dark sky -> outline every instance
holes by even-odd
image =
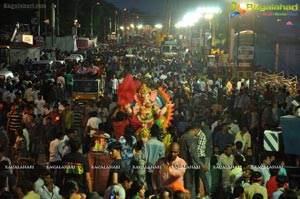
[[[112,3],[118,7],[120,9],[129,8],[137,8],[143,11],[144,12],[152,12],[150,13],[162,12],[165,8],[166,10],[167,0],[105,0],[108,2]]]

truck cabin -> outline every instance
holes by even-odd
[[[176,56],[178,56],[180,51],[178,43],[175,41],[164,41],[161,46],[161,50],[160,51],[162,56],[166,58],[178,57]]]
[[[103,94],[103,92],[100,85],[101,81],[98,79],[94,79],[96,80],[74,80],[72,96],[73,100],[74,99],[80,103],[84,103],[83,102],[95,99],[98,100]]]

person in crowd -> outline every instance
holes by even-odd
[[[233,150],[233,155],[238,155],[243,156],[244,160],[245,159],[244,155],[242,154],[244,154],[243,151],[243,145],[241,141],[236,141],[232,148]]]
[[[241,131],[236,134],[234,143],[236,143],[238,141],[242,142],[242,153],[244,153],[247,149],[247,148],[251,147],[251,136],[249,132],[248,131],[248,127],[246,125],[242,125],[241,130]]]
[[[257,171],[255,171],[252,173],[251,180],[252,184],[244,189],[244,198],[247,199],[252,199],[254,194],[259,193],[263,195],[263,199],[268,199],[267,190],[264,186],[262,186],[263,181],[263,177],[261,173]]]
[[[63,157],[62,161],[66,168],[64,172],[64,182],[66,182],[69,180],[74,180],[77,182],[80,194],[81,193],[88,193],[92,192],[92,187],[90,173],[90,168],[89,163],[86,156],[84,156],[80,153],[82,145],[81,144],[81,139],[78,137],[74,136],[70,138],[70,143],[71,153],[68,154]]]
[[[62,122],[61,118],[61,114],[59,112],[58,105],[54,105],[51,112],[50,112],[49,116],[51,119],[51,123],[56,126],[57,130],[61,130],[62,126],[61,128],[62,125],[61,122]]]
[[[21,126],[24,138],[25,138],[26,143],[26,147],[27,153],[30,149],[30,144],[29,133],[25,123],[22,123]]]
[[[256,159],[254,155],[253,154],[252,148],[248,147],[250,148],[247,148],[245,155],[245,160],[247,165],[255,165],[256,163]]]
[[[11,146],[13,146],[16,138],[15,131],[20,127],[21,127],[22,118],[21,117],[21,113],[17,104],[12,104],[10,111],[10,112],[7,113],[7,117],[8,119],[7,123],[7,127],[6,131],[8,135],[9,139],[9,142]]]
[[[250,185],[251,181],[251,177],[253,172],[253,170],[252,170],[250,165],[246,165],[248,166],[243,166],[243,173],[241,177],[237,180],[235,184],[239,186],[243,186],[241,187],[245,188]]]
[[[231,135],[228,131],[228,127],[227,125],[223,125],[221,129],[221,131],[217,131],[214,135],[214,145],[218,145],[220,147],[220,151],[224,151],[227,145],[232,145],[230,144],[234,143],[234,139],[233,135]]]
[[[40,199],[40,195],[36,193],[33,189],[33,185],[32,182],[31,182],[27,180],[23,180],[18,183],[18,187],[21,189],[23,197],[23,199]]]
[[[200,188],[199,190],[200,184],[200,180],[203,182],[205,195],[209,195],[210,193],[209,188],[208,181],[206,177],[205,172],[202,171],[204,170],[198,169],[200,170],[195,170],[195,175],[196,179],[195,180],[195,184],[196,196],[199,197],[200,197]],[[201,161],[201,162],[205,163],[205,159],[206,153],[205,155],[206,149],[206,145],[207,143],[206,136],[202,130],[201,128],[200,130],[196,136],[197,138],[197,150],[198,156]],[[202,129],[202,125],[201,123],[201,127]],[[207,168],[207,165],[206,166]]]
[[[173,199],[174,192],[173,191],[173,190],[168,187],[161,187],[159,191],[159,199]]]
[[[134,179],[134,177],[130,174],[126,172],[125,172],[121,174],[119,182],[115,184],[109,186],[106,190],[104,195],[104,199],[111,199],[112,197],[121,199],[125,199],[126,197],[126,191],[127,191],[132,188],[133,183]]]
[[[197,141],[196,136],[199,132],[201,128],[201,126],[200,122],[193,122],[187,131],[184,135],[183,134],[179,140],[180,150],[180,154],[179,156],[186,161],[187,165],[188,166],[192,168],[187,170],[186,171],[184,177],[184,187],[190,191],[191,197],[192,198],[196,198],[195,183],[195,169],[202,169],[204,172],[207,171],[207,167],[205,165],[199,158],[197,152]]]
[[[279,199],[297,199],[297,194],[291,190],[287,190],[282,194],[280,195]]]
[[[268,194],[268,197],[271,198],[273,193],[278,189],[276,178],[279,173],[279,162],[275,160],[273,162],[272,160],[271,166],[273,166],[269,169],[270,173],[270,179],[266,182],[266,186]]]
[[[223,192],[225,193],[229,193],[230,191],[230,170],[234,165],[234,156],[232,153],[232,147],[231,145],[227,145],[224,151],[219,157],[219,162],[221,166],[222,170],[222,182]]]
[[[139,140],[134,147],[133,151],[133,155],[134,153],[132,168],[133,166],[133,173],[137,178],[138,181],[145,183],[146,179],[146,169],[145,171],[146,162],[145,149],[144,144],[142,140]]]
[[[0,161],[0,181],[4,179],[5,183],[4,185],[1,185],[1,188],[3,188],[8,191],[12,193],[13,196],[16,196],[16,191],[17,179],[15,175],[10,172],[9,166],[11,166],[7,160],[4,160]],[[1,199],[1,195],[0,197]],[[4,186],[6,187],[3,187]]]
[[[186,169],[187,164],[186,163],[183,159],[179,157],[180,149],[179,144],[175,142],[174,141],[171,145],[169,150],[166,156],[162,158],[158,159],[154,166],[154,170],[152,176],[152,184],[155,195],[156,193],[157,195],[159,187],[169,186],[174,183],[176,182],[180,183],[184,186],[184,176]]]
[[[10,158],[6,156],[5,155],[5,147],[4,146],[0,146],[0,162],[5,161],[6,161],[10,164],[8,165],[12,165],[12,162]],[[11,174],[12,173],[13,173],[11,169],[9,170]]]
[[[71,98],[72,96],[73,84],[74,80],[73,79],[72,70],[68,70],[65,76],[65,80],[66,92],[66,96],[67,98]]]
[[[3,199],[11,199],[18,198],[17,194],[15,197],[14,196],[8,189],[6,181],[6,178],[3,178],[1,175],[0,177],[0,198]]]
[[[270,84],[266,84],[265,90],[263,94],[263,97],[264,101],[273,102],[275,98],[274,92],[272,90],[270,86]]]
[[[110,144],[109,143],[108,149],[110,157],[113,159],[113,163],[112,163],[110,168],[109,175],[107,183],[107,186],[113,185],[117,183],[119,183],[120,177],[127,169],[126,167],[126,163],[122,160],[121,150],[122,152],[122,146],[120,142],[114,142]]]
[[[147,189],[146,195],[148,196],[152,194],[153,194],[152,179],[153,170],[153,166],[159,158],[161,158],[165,156],[165,148],[164,144],[160,141],[159,142],[158,137],[159,135],[161,130],[157,124],[154,124],[151,128],[150,132],[151,134],[151,139],[146,142],[145,148],[146,160],[147,160],[146,165],[147,166],[146,173],[146,181],[148,186]]]
[[[243,199],[244,188],[240,186],[236,186],[235,188],[234,186],[233,192],[234,193],[232,193],[230,198],[233,199]]]
[[[41,118],[43,111],[44,106],[46,105],[46,101],[45,101],[41,92],[39,92],[37,93],[38,97],[38,98],[34,100],[34,104],[36,108],[36,115],[39,117],[37,118]]]
[[[118,78],[117,80],[115,73],[110,81],[111,87],[111,92],[112,94],[116,94],[117,93],[118,83],[119,85],[118,80]]]
[[[97,105],[98,111],[97,109],[98,115],[98,116],[101,120],[103,124],[104,123],[105,128],[107,127],[107,123],[109,115],[109,112],[107,108],[104,103],[98,102]]]
[[[49,154],[49,165],[58,167],[62,165],[63,151],[63,146],[62,139],[63,135],[61,132],[57,132],[55,136],[55,139],[50,142],[49,149],[48,148]],[[61,170],[53,168],[54,176],[55,176],[57,180],[57,185],[61,185],[62,184],[61,180],[61,176],[62,174]]]
[[[87,122],[85,130],[84,136],[87,140],[87,146],[90,147],[91,145],[91,139],[95,133],[99,130],[98,128],[100,123],[102,123],[101,119],[97,117],[97,113],[96,111],[92,111],[90,114],[90,117]]]
[[[208,170],[205,173],[208,183],[208,190],[210,194],[211,186],[211,175],[210,171],[211,163],[211,158],[213,154],[213,145],[212,132],[210,128],[207,124],[206,119],[202,117],[200,120],[201,124],[201,129],[205,135],[206,139],[205,157],[205,164]]]
[[[60,199],[63,197],[59,194],[60,188],[54,184],[54,176],[52,172],[49,171],[43,174],[44,186],[43,184],[37,193],[40,195],[41,199]]]
[[[143,199],[145,198],[145,194],[146,188],[145,184],[139,181],[134,181],[130,190],[128,190],[127,194],[128,192],[128,196],[129,194],[128,198],[133,199]]]
[[[51,141],[55,139],[56,137],[56,127],[55,125],[51,123],[51,119],[50,117],[46,117],[45,124],[43,124],[43,131],[44,145],[46,160],[50,159],[49,158],[49,148]]]
[[[259,170],[263,176],[263,186],[266,187],[266,184],[269,179],[270,179],[271,175],[270,176],[269,166],[271,162],[271,160],[270,156],[266,154],[262,154],[261,157],[262,162],[261,163],[261,167],[260,165]]]
[[[299,186],[299,182],[297,180],[293,179],[291,179],[289,183],[289,190],[290,190],[294,191],[297,195],[298,198],[300,198],[299,196],[300,196]]]
[[[276,178],[277,185],[277,189],[276,191],[272,193],[272,199],[279,199],[280,195],[284,193],[285,190],[289,188],[289,180],[287,176],[281,175],[277,175]]]
[[[73,129],[68,129],[65,133],[61,142],[62,146],[62,157],[63,157],[71,152],[70,144],[69,142],[72,137],[79,137],[77,131]],[[80,152],[81,153],[83,153],[83,149],[81,147]]]
[[[259,193],[255,193],[252,198],[253,199],[263,199],[263,195]]]
[[[62,199],[86,199],[86,195],[83,193],[79,191],[79,187],[76,181],[72,180],[68,180],[64,185],[60,191],[59,193],[62,197]]]
[[[75,102],[73,105],[73,108],[72,112],[73,110],[74,120],[74,129],[78,131],[80,138],[82,138],[83,134],[83,126],[82,122],[83,118],[83,113],[82,109],[78,103],[79,102]]]
[[[125,127],[130,124],[130,122],[128,116],[125,112],[120,111],[116,108],[114,113],[112,115],[112,121],[111,123],[112,125],[115,138],[118,140],[120,139],[120,137],[124,135]]]
[[[20,127],[18,128],[17,128],[15,132],[16,138],[14,146],[14,150],[16,161],[17,163],[17,159],[21,157],[25,157],[27,154],[27,145],[26,140],[23,134],[23,131],[21,127]]]
[[[28,127],[30,143],[30,153],[38,153],[38,148],[39,140],[41,135],[42,129],[42,127],[40,123],[36,121],[36,116],[34,114],[30,114],[29,119]]]
[[[71,108],[69,103],[67,103],[64,105],[64,109],[61,113],[62,125],[63,132],[69,129],[73,129],[74,125],[74,114],[72,109]]]
[[[122,155],[122,159],[126,162],[127,168],[130,168],[131,166],[132,161],[133,157],[133,148],[137,141],[135,137],[133,136],[135,132],[135,130],[132,125],[127,125],[125,128],[124,132],[124,136],[121,136],[119,139],[119,141],[122,145],[122,149],[121,153]]]
[[[28,83],[25,90],[24,94],[24,98],[25,98],[27,102],[33,102],[32,89],[32,83]]]

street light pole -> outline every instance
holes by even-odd
[[[168,11],[167,16],[166,32],[167,36],[168,37],[170,33],[171,24],[172,10],[172,0],[167,0]]]
[[[57,0],[56,5],[56,13],[57,27],[57,36],[59,36],[60,32],[60,30],[59,27],[60,29],[59,25],[60,27],[59,22],[60,24],[59,19],[59,0]]]
[[[97,4],[91,7],[91,11],[90,22],[91,20],[90,29],[90,36],[93,37],[93,16],[94,8],[99,5],[101,4],[98,2],[97,3]]]

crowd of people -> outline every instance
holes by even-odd
[[[263,89],[255,89],[245,81],[203,74],[197,54],[189,52],[182,57],[166,61],[161,58],[154,48],[143,43],[113,47],[100,53],[105,54],[102,69],[105,73],[104,95],[99,99],[92,99],[81,104],[71,98],[73,78],[79,74],[72,73],[73,69],[93,65],[93,60],[88,60],[84,64],[70,65],[60,71],[45,71],[37,75],[23,70],[16,71],[17,78],[3,83],[0,87],[0,120],[1,124],[0,145],[0,198],[48,199],[99,198],[141,199],[148,198],[173,199],[220,198],[242,198],[249,199],[256,198],[271,199],[299,198],[299,179],[293,178],[285,167],[286,160],[264,151],[263,146],[264,130],[278,127],[281,116],[293,113],[294,108],[291,103],[294,99],[300,102],[300,92],[291,95],[286,85],[276,86],[269,84],[264,85]],[[118,86],[129,72],[135,79],[144,83],[154,90],[161,86],[170,95],[175,108],[170,126],[166,130],[154,122],[149,128],[150,136],[136,136],[136,129],[131,120],[131,115],[118,108]],[[109,167],[109,179],[92,179],[90,171],[98,165],[90,165],[88,155],[99,139],[105,144],[99,150],[111,157],[112,163]],[[107,181],[104,193],[96,193],[94,185],[103,180]],[[136,54],[134,59],[126,58],[125,54]],[[41,163],[42,155],[46,160]],[[99,78],[103,76],[99,70]]]

